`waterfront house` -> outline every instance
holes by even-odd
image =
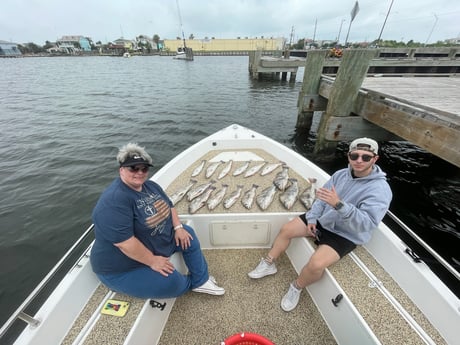
[[[21,56],[22,54],[20,50],[18,48],[16,43],[5,41],[0,40],[0,57],[14,57]]]
[[[78,35],[73,36],[62,36],[62,38],[56,41],[56,45],[58,46],[60,51],[67,54],[75,54],[80,51],[89,52],[91,51],[91,42],[89,38]]]

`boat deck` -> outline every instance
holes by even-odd
[[[220,249],[218,250],[203,250],[209,265],[210,272],[226,290],[225,296],[213,296],[191,292],[176,299],[158,345],[180,344],[185,340],[190,344],[218,344],[230,335],[241,332],[253,332],[261,334],[270,339],[276,344],[294,345],[303,344],[337,344],[308,293],[303,292],[298,307],[288,314],[280,308],[280,301],[290,283],[297,275],[287,256],[283,255],[277,262],[278,274],[258,280],[251,279],[246,275],[266,253],[266,249]],[[329,269],[381,342],[381,344],[426,344],[355,263],[351,257],[348,256]],[[113,298],[130,302],[130,308],[124,318],[105,315],[101,315],[82,344],[91,345],[106,343],[113,345],[122,345],[146,301],[117,293]],[[353,252],[370,267],[396,299],[401,303],[432,338],[435,344],[447,344],[401,290],[362,247]],[[107,299],[108,289],[101,285],[62,344],[67,345],[72,344],[93,313],[100,309],[100,303]]]
[[[247,275],[267,252],[267,248],[247,248],[243,249],[204,249],[210,272],[227,291],[222,297],[190,292],[176,299],[169,300],[170,314],[158,344],[165,345],[186,343],[191,344],[218,344],[230,335],[241,332],[253,332],[261,334],[277,344],[289,345],[308,344],[336,344],[335,340],[312,299],[306,291],[302,293],[299,305],[294,311],[287,313],[280,308],[280,300],[297,274],[287,255],[283,255],[277,262],[278,274],[258,280],[252,280]],[[329,270],[382,344],[447,344],[405,294],[364,248],[360,247],[333,266]],[[81,336],[81,330],[92,324],[92,330],[78,343],[88,345],[106,343],[113,345],[123,344],[139,313],[146,305],[147,301],[116,294],[112,297],[107,289],[101,285],[62,344],[74,344],[75,339]],[[108,297],[131,302],[131,307],[123,318],[99,314],[102,304]],[[220,152],[214,152],[198,160],[167,188],[168,194],[187,184],[192,170],[204,159],[208,160]],[[396,301],[406,309],[409,316],[417,321],[433,340],[424,341],[390,300]],[[273,180],[278,169],[260,180],[256,176],[246,179],[245,191],[253,183],[260,185],[259,192]],[[214,212],[220,213],[260,212],[256,204],[252,210],[247,210],[239,203],[229,210],[219,206]],[[391,296],[387,298],[376,285],[375,280],[368,277],[358,263],[363,264],[374,274],[380,286],[384,286]],[[230,185],[228,193],[245,178],[241,177],[235,179],[230,175],[221,181]],[[286,212],[277,200],[266,212]],[[187,212],[188,201],[181,201],[176,207],[181,215]],[[305,212],[305,207],[297,201],[293,208],[293,212]],[[270,162],[276,162],[267,153],[256,151],[258,155]],[[291,177],[302,178],[291,169],[289,173]],[[196,185],[207,181],[204,177]],[[97,319],[87,322],[96,315]]]

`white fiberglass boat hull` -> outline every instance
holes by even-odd
[[[372,240],[365,247],[398,283],[407,294],[437,329],[449,344],[459,344],[457,327],[460,323],[459,299],[440,281],[424,263],[415,263],[404,251],[407,246],[386,226],[382,223],[373,236]],[[329,177],[325,172],[308,160],[276,141],[244,127],[235,124],[221,130],[191,146],[162,167],[152,178],[165,189],[185,170],[206,154],[214,150],[221,152],[216,156],[216,160],[225,157],[243,161],[252,156],[251,150],[264,150],[294,169],[302,176],[316,178],[318,185],[322,185]],[[215,214],[210,213],[190,214],[181,214],[181,220],[194,227],[203,249],[240,248],[269,248],[283,223],[300,214],[296,212],[263,213],[257,210],[251,213],[237,213]],[[99,284],[91,269],[89,261],[90,248],[58,286],[34,317],[40,321],[38,326],[27,326],[15,344],[59,344],[71,327],[73,322]],[[307,288],[310,294],[338,344],[381,344],[378,339],[331,273],[328,270],[321,280]],[[149,307],[147,300],[124,344],[157,344],[175,299],[170,298],[166,312],[160,313]],[[295,270],[299,272],[314,250],[312,244],[304,238],[293,240],[287,254]],[[92,328],[90,322],[77,339],[83,341]],[[246,229],[253,228],[254,224],[258,224],[259,233],[251,237]],[[344,297],[337,307],[330,300],[339,294]],[[229,228],[236,230],[232,235],[225,231]],[[421,337],[425,337],[424,331],[420,329]],[[98,318],[97,312],[93,317]]]

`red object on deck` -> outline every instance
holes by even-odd
[[[275,345],[273,342],[266,338],[258,334],[242,332],[243,333],[238,333],[231,336],[224,340],[221,344],[222,345]]]

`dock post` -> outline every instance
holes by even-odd
[[[248,51],[248,56],[249,60],[248,67],[248,71],[252,76],[252,72],[255,60],[255,51]]]
[[[364,49],[357,49],[355,50],[346,50],[343,55],[341,63],[335,80],[333,84],[326,110],[322,116],[319,124],[317,140],[315,144],[314,153],[318,153],[331,154],[335,151],[337,144],[336,138],[331,138],[328,141],[326,136],[328,131],[334,133],[334,137],[340,135],[340,128],[329,128],[329,122],[335,117],[342,117],[349,116],[352,111],[364,78],[366,77],[370,62],[376,55],[376,50]]]
[[[325,110],[326,99],[321,101],[318,93],[324,62],[328,52],[318,50],[316,51],[309,51],[307,55],[302,86],[298,100],[298,114],[296,128],[303,131],[309,132],[311,127],[314,111]],[[322,110],[320,104],[321,102],[324,108]]]
[[[260,63],[262,52],[261,50],[257,50],[255,51],[250,51],[249,54],[249,72],[253,80],[254,79],[259,79],[258,67]]]

